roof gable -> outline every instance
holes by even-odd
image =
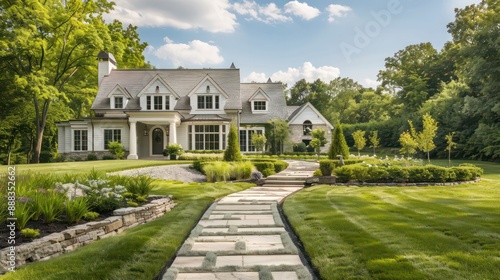
[[[211,76],[207,74],[188,94],[187,96],[191,97],[193,94],[198,93],[208,93],[207,90],[211,93],[217,93],[222,94],[225,98],[229,98],[228,94],[219,86]]]
[[[271,99],[267,93],[260,87],[259,87],[255,93],[250,97],[248,101],[259,100],[263,100],[270,101]]]
[[[326,125],[332,129],[334,128],[326,118],[310,103],[308,101],[307,103],[299,107],[296,111],[292,113],[288,119],[289,123],[293,123],[302,113],[306,112],[306,110],[312,110]]]
[[[126,88],[124,88],[118,84],[116,84],[116,85],[106,96],[107,98],[111,98],[111,96],[116,95],[122,95],[129,99],[132,99],[132,95],[130,94]]]
[[[180,97],[164,79],[157,74],[156,74],[146,86],[141,90],[137,96],[137,97],[141,97],[143,95],[147,93],[156,93],[156,88],[158,88],[160,93],[170,93],[174,95],[175,97],[180,98]]]

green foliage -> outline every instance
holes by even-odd
[[[349,157],[349,147],[348,147],[343,133],[342,126],[338,122],[336,126],[332,135],[332,140],[330,148],[328,154],[328,158],[331,159],[336,159],[338,155],[342,155],[344,159],[348,159]]]
[[[50,189],[45,192],[42,199],[40,207],[41,212],[44,218],[44,223],[51,223],[59,219],[64,209],[65,195],[58,192],[54,190]]]
[[[121,143],[116,141],[112,141],[108,143],[108,148],[109,152],[115,156],[119,159],[123,159],[125,155],[125,152],[123,147]]]
[[[376,130],[371,132],[369,137],[370,145],[373,149],[373,154],[376,155],[376,153],[375,149],[380,146],[380,138],[378,138],[378,131]]]
[[[293,145],[293,152],[306,152],[306,144],[304,142],[300,142]]]
[[[354,139],[355,144],[353,145],[357,148],[358,152],[358,157],[360,157],[360,152],[366,145],[365,131],[357,130],[352,134]]]
[[[92,221],[98,218],[100,214],[96,212],[88,212],[84,214],[82,218],[87,221]]]
[[[242,156],[240,150],[238,140],[238,129],[234,123],[231,123],[231,124],[228,136],[228,141],[226,149],[223,157],[224,161],[240,161],[242,160]]]
[[[40,236],[40,230],[38,229],[25,228],[20,231],[20,232],[24,237],[31,238],[35,238]]]
[[[94,153],[89,153],[87,156],[87,160],[89,161],[93,161],[98,159],[96,154]]]
[[[68,199],[65,201],[65,212],[66,218],[69,223],[77,223],[83,218],[85,214],[89,212],[89,209],[87,205],[87,201],[85,197],[77,197],[79,198],[71,199],[72,200]]]
[[[264,175],[264,177],[267,177],[271,175],[275,174],[274,163],[272,162],[267,162],[264,161],[260,162],[253,162],[254,165],[256,169]]]
[[[223,154],[217,153],[185,153],[178,157],[180,158],[177,159],[184,160],[193,160],[210,161],[223,160]]]
[[[314,171],[313,176],[323,176],[321,171],[322,170],[318,169]]]
[[[154,186],[153,182],[156,180],[146,175],[138,175],[140,176],[135,176],[131,178],[126,183],[125,188],[136,197],[141,196],[148,196],[151,191],[154,187]]]
[[[402,154],[406,154],[407,159],[410,155],[411,155],[415,154],[417,150],[418,144],[417,142],[407,130],[400,135],[399,142],[402,148],[400,149],[400,153]]]
[[[284,161],[281,160],[277,160],[273,162],[274,167],[274,171],[277,173],[278,173],[284,170],[288,167],[288,163]]]
[[[34,213],[32,212],[30,204],[30,199],[25,197],[20,197],[16,204],[14,215],[14,218],[16,218],[16,227],[19,231],[20,230],[24,229],[28,221],[30,220]]]
[[[264,152],[264,148],[267,141],[267,139],[265,135],[263,134],[253,133],[252,136],[251,141],[253,146],[255,146],[256,151],[262,151],[263,154]]]
[[[455,134],[455,132],[449,132],[445,137],[447,144],[446,149],[444,150],[448,151],[448,167],[451,167],[451,153],[452,149],[456,148],[458,144],[453,141],[453,137]]]
[[[230,175],[231,167],[229,163],[225,162],[221,162],[217,161],[218,162],[212,162],[209,164],[204,165],[203,168],[204,173],[207,177],[207,181],[210,182],[223,182],[227,181],[230,177]]]
[[[335,162],[332,160],[320,160],[319,163],[320,169],[319,169],[323,177],[324,176],[331,176],[332,173],[335,165]]]
[[[289,127],[287,121],[279,119],[273,119],[268,121],[269,128],[267,130],[269,134],[268,140],[269,139],[273,141],[271,142],[273,154],[282,154],[284,151],[284,145],[288,139],[290,134]]]
[[[327,142],[325,131],[321,129],[314,129],[311,133],[312,139],[309,145],[314,148],[315,152],[319,155],[321,147],[323,147]]]
[[[131,201],[127,201],[126,204],[128,207],[137,207],[139,206],[137,202]]]
[[[434,139],[436,136],[436,132],[438,128],[437,122],[434,120],[430,114],[425,114],[423,117],[423,130],[420,132],[415,132],[411,120],[410,123],[411,133],[413,138],[417,143],[419,149],[423,152],[427,153],[427,159],[430,164],[430,157],[429,152],[433,150],[436,146],[434,143]]]
[[[234,162],[231,164],[230,171],[230,178],[233,178],[237,180],[248,179],[251,177],[251,174],[254,167],[252,163],[248,161],[242,161],[240,162]]]
[[[166,148],[164,152],[165,155],[174,155],[178,156],[183,154],[184,152],[184,151],[181,145],[176,143],[170,143]]]

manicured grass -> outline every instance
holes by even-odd
[[[77,174],[87,173],[94,168],[101,171],[109,172],[151,166],[166,165],[175,164],[190,163],[193,161],[179,161],[181,160],[173,161],[151,160],[101,160],[99,161],[66,162],[58,163],[28,164],[15,165],[17,172],[45,173],[58,174],[70,173]],[[0,165],[0,175],[7,173],[7,166],[3,165]]]
[[[17,269],[16,273],[8,273],[1,278],[3,279],[151,279],[159,273],[180,246],[206,208],[216,199],[231,193],[240,191],[252,186],[254,184],[242,183],[187,183],[157,180],[157,187],[151,192],[154,194],[173,195],[175,201],[178,205],[174,209],[163,216],[147,224],[135,227],[117,236],[97,241],[91,244],[80,248],[73,252],[45,261],[30,264]],[[113,167],[108,166],[106,170],[111,171]]]
[[[500,197],[500,165],[496,164],[473,162],[485,169],[485,174],[481,183],[442,187],[343,187],[321,186],[305,189],[287,199],[284,204],[284,210],[292,225],[302,241],[309,256],[323,279],[496,279],[500,273],[500,213],[497,208]],[[433,164],[447,164],[446,161],[433,161]]]

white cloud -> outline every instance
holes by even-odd
[[[232,7],[227,0],[213,0],[209,1],[203,0],[180,0],[158,1],[128,0],[115,0],[116,5],[114,10],[104,17],[107,21],[111,21],[116,18],[126,25],[131,24],[138,26],[147,26],[156,27],[165,26],[183,29],[202,29],[211,32],[234,32],[237,25],[236,15],[228,11]]]
[[[327,83],[336,78],[340,76],[340,71],[338,68],[331,66],[322,66],[317,68],[313,66],[311,62],[304,62],[303,66],[296,68],[290,67],[285,71],[278,71],[274,73],[270,76],[271,80],[275,82],[280,81],[286,83],[290,87],[294,85],[298,80],[304,79],[308,82],[312,82],[319,79]],[[268,76],[264,73],[253,72],[243,79],[244,82],[266,82]]]
[[[285,22],[293,20],[289,17],[283,15],[281,9],[277,7],[276,3],[270,3],[266,6],[262,6],[258,4],[254,1],[244,0],[243,2],[235,3],[232,6],[235,12],[241,15],[249,16],[248,20],[255,20],[260,21],[266,23]]]
[[[330,4],[327,8],[327,10],[329,14],[328,21],[330,22],[334,22],[336,18],[340,17],[344,17],[347,13],[348,12],[353,10],[350,7],[336,4]]]
[[[166,44],[158,48],[154,53],[159,58],[163,60],[171,61],[174,65],[176,67],[180,66],[197,65],[218,64],[224,61],[224,58],[219,54],[220,50],[217,46],[198,40],[193,40],[187,44],[175,43],[170,40],[166,40]]]
[[[287,3],[284,6],[285,13],[290,13],[294,15],[302,18],[306,20],[310,20],[318,16],[320,13],[319,9],[310,6],[306,3],[301,3],[297,1],[291,1]]]
[[[374,89],[376,89],[381,83],[381,82],[367,78],[363,80],[363,85],[366,87],[370,87]]]

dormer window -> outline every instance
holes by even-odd
[[[253,104],[253,110],[256,111],[267,111],[267,101],[254,101]]]
[[[218,95],[197,95],[197,108],[200,109],[209,109],[207,110],[214,109],[219,109],[220,107],[220,96]]]
[[[115,96],[114,99],[114,109],[122,109],[124,108],[123,97]]]

